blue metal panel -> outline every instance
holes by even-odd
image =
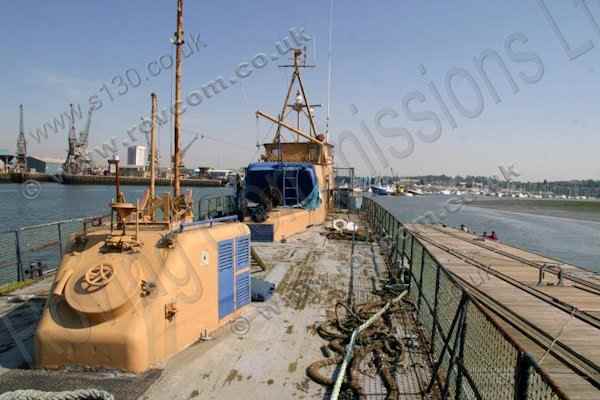
[[[223,240],[218,243],[218,268],[219,270],[231,267],[233,266],[233,240],[232,239],[228,240]]]
[[[219,318],[221,319],[234,311],[234,282],[233,259],[233,240],[226,240],[218,243],[218,269],[219,291]]]
[[[251,296],[250,285],[250,273],[248,272],[237,275],[236,280],[237,278],[236,295],[236,309],[244,306],[250,303]]]
[[[251,237],[252,241],[261,242],[273,242],[274,236],[274,231],[273,224],[248,224],[251,232]]]
[[[250,263],[250,238],[247,236],[243,236],[236,239],[236,271],[249,267]]]

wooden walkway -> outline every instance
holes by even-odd
[[[600,276],[545,257],[489,240],[484,241],[473,235],[447,227],[427,225],[408,225],[407,228],[415,234],[430,253],[493,313],[498,321],[526,350],[532,354],[541,366],[572,399],[600,399]],[[540,266],[546,271],[540,284]],[[563,277],[562,284],[558,284],[560,270]]]

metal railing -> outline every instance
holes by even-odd
[[[364,197],[362,208],[376,233],[389,239],[392,244],[392,264],[398,268],[407,268],[410,276],[410,286],[409,297],[415,305],[417,318],[423,329],[423,336],[434,362],[432,379],[427,391],[437,390],[442,399],[540,400],[569,399],[539,366],[530,354],[525,351],[492,317],[489,311],[483,308],[427,250],[420,240],[404,227],[400,221],[372,198]]]
[[[65,220],[39,225],[22,227],[14,230],[0,232],[0,286],[45,274],[56,269],[60,263],[62,257],[72,244],[77,233],[84,233],[103,225],[108,220],[106,216],[97,217],[81,218]]]
[[[198,202],[198,211],[197,220],[204,220],[223,217],[236,214],[237,210],[236,199],[236,195],[215,195],[217,196],[203,197]]]

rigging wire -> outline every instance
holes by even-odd
[[[204,139],[213,141],[219,143],[225,144],[249,151],[250,147],[249,146],[221,139],[196,131],[189,130],[185,129],[181,129],[182,132],[189,133],[196,135],[198,135],[199,140],[200,139]]]
[[[239,82],[239,83],[242,94],[242,98],[244,102],[248,107],[249,109],[251,106],[248,95],[242,83],[242,81]],[[258,121],[258,117],[256,117],[256,147],[260,146],[259,137]]]
[[[258,149],[260,146],[260,132],[259,119],[258,114],[255,118],[256,136],[256,148]]]
[[[330,120],[331,112],[331,105],[332,71],[333,45],[333,20],[334,4],[334,0],[330,0],[329,23],[329,31],[328,66],[328,71],[327,94],[327,106],[326,129],[326,135],[329,135]]]
[[[170,132],[173,133],[174,131],[174,120],[172,111],[174,106],[174,85],[176,69],[175,67],[170,75],[171,80],[170,85],[170,100],[169,107],[168,111]],[[173,140],[169,140],[169,152],[170,156],[169,159],[173,159],[174,155],[174,149]],[[176,47],[172,46],[171,51],[171,59],[174,59],[175,55],[175,48]],[[172,166],[169,162],[169,166],[172,167]]]

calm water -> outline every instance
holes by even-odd
[[[0,231],[6,230],[28,225],[33,225],[65,219],[108,214],[109,210],[108,205],[114,197],[114,186],[81,186],[63,185],[52,183],[44,183],[39,186],[39,192],[34,188],[28,189],[20,184],[0,184]],[[198,200],[204,197],[232,192],[227,188],[197,188],[192,188],[194,203],[194,209],[197,210]],[[123,186],[122,190],[125,194],[127,200],[134,201],[141,197],[147,188],[143,186]],[[169,191],[170,187],[157,187],[157,193]],[[184,192],[189,188],[183,188]]]
[[[464,224],[478,232],[495,230],[501,241],[600,272],[600,222],[581,221],[568,218],[537,215],[470,206],[457,198],[446,196],[425,196],[421,197],[378,197],[379,201],[404,222],[443,223],[453,226]],[[24,186],[17,184],[0,184],[0,231],[31,225],[71,218],[107,214],[108,204],[114,196],[114,188],[110,186],[73,186],[48,183],[42,184],[37,198],[29,199],[30,193],[23,194]],[[200,198],[232,192],[227,188],[192,188],[195,211]],[[127,200],[135,200],[143,194],[145,187],[137,186],[123,186]],[[158,191],[169,191],[169,187],[159,187]]]
[[[463,223],[478,233],[495,231],[502,242],[526,249],[576,265],[600,272],[600,222],[584,221],[561,217],[546,216],[492,209],[474,207],[456,197],[444,196],[425,196],[421,197],[377,197],[378,201],[404,222],[431,223],[442,223],[456,227]]]

